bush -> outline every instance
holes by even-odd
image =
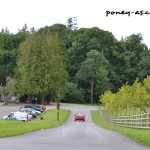
[[[71,103],[84,103],[84,94],[83,89],[79,88],[81,89],[78,88],[77,84],[73,83],[68,83],[67,86],[67,91],[62,101],[62,102]]]

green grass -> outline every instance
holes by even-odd
[[[100,115],[98,110],[93,110],[95,111],[91,111],[93,120],[96,124],[104,128],[119,132],[120,133],[127,136],[128,137],[139,143],[144,145],[150,147],[150,130],[146,130],[136,129],[127,128],[116,126],[113,125],[108,123],[102,119]]]
[[[27,122],[17,121],[4,120],[0,120],[0,138],[5,137],[14,136],[22,134],[29,132],[30,132],[43,129],[52,128],[59,126],[65,123],[67,120],[70,114],[70,111],[68,110],[59,110],[59,120],[57,120],[57,118],[58,110],[50,110],[50,109],[46,111],[40,116],[43,117],[43,120],[40,119],[40,117],[32,121]]]

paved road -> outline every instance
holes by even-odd
[[[94,110],[99,108],[96,106],[87,106],[68,104],[61,104],[61,108],[72,110],[71,116],[65,125],[56,128],[37,131],[35,132],[29,133],[19,136],[14,137],[2,138],[0,140],[0,150],[150,150],[150,148],[143,147],[143,146],[138,144],[131,140],[119,134],[109,130],[104,129],[94,124],[91,118],[90,110]],[[77,111],[83,111],[86,115],[86,122],[78,121],[75,122],[73,117],[75,112],[79,112]]]

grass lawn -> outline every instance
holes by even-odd
[[[146,130],[136,129],[127,128],[111,125],[113,124],[108,123],[102,119],[100,115],[98,110],[93,110],[95,111],[91,111],[93,120],[96,124],[104,128],[119,132],[120,133],[127,136],[132,139],[139,143],[140,143],[146,146],[150,147],[150,130]]]
[[[17,121],[4,120],[0,120],[0,138],[4,137],[13,136],[19,135],[22,134],[29,132],[43,129],[56,127],[61,125],[65,123],[67,120],[70,114],[70,111],[68,110],[59,110],[59,120],[57,120],[57,118],[58,110],[52,110],[50,109],[41,114],[41,117],[43,117],[43,120],[40,119],[40,117],[32,121],[27,122]]]

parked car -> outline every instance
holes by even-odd
[[[45,105],[41,105],[41,107],[43,110],[44,112],[46,110],[46,106]]]
[[[3,117],[3,120],[14,120],[25,121],[32,120],[32,116],[26,113],[22,112],[12,112],[8,115]]]
[[[19,111],[26,113],[30,115],[34,118],[35,118],[39,115],[34,111],[29,109],[24,108]]]
[[[40,111],[42,114],[43,110],[40,105],[27,105],[23,107],[26,108],[31,108],[35,110]]]
[[[42,112],[32,109],[34,108],[28,108],[20,107],[19,110],[21,111],[23,109],[30,110],[33,111],[38,117],[41,113]]]
[[[40,111],[42,113],[44,110],[43,111],[42,106],[38,105],[34,105],[35,109],[36,110]]]
[[[74,117],[75,122],[77,120],[81,120],[85,121],[85,114],[81,112],[80,113],[76,113]]]

